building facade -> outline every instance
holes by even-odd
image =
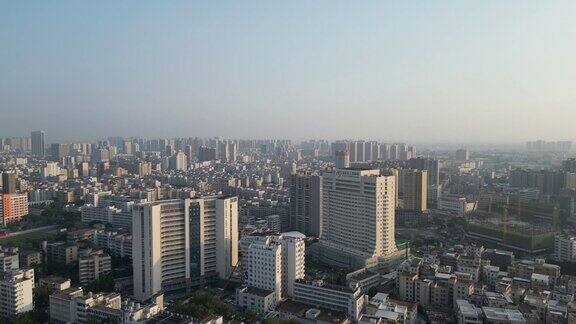
[[[291,176],[290,189],[290,206],[291,228],[308,236],[319,237],[321,233],[322,219],[322,188],[320,176],[311,174],[296,174]]]
[[[146,300],[162,290],[170,290],[185,286],[186,282],[190,277],[190,269],[189,262],[190,258],[189,241],[189,208],[190,200],[169,200],[138,204],[133,208],[132,237],[132,247],[134,290],[135,298],[142,301]]]
[[[320,238],[321,256],[324,263],[342,264],[342,266],[364,266],[368,263],[377,262],[379,258],[384,258],[396,252],[395,237],[395,176],[381,175],[380,170],[341,169],[322,175],[322,206],[323,210],[322,223],[322,234]]]

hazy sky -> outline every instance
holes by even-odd
[[[456,142],[520,141],[530,139],[576,139],[576,1],[499,1],[380,1],[244,1],[20,1],[0,0],[0,137],[27,135],[31,129],[45,129],[49,141],[79,138],[86,139],[108,135],[135,136],[200,136],[302,138],[364,138],[421,142],[447,141]]]

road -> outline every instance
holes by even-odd
[[[59,226],[55,225],[49,225],[51,226],[47,226],[35,228],[27,230],[10,233],[7,233],[7,235],[0,238],[0,240],[3,239],[10,238],[14,237],[28,234],[40,231],[49,231],[54,230],[59,228]]]

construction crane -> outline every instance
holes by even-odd
[[[507,242],[508,222],[508,204],[505,208],[504,206],[503,217],[503,243],[505,243]]]

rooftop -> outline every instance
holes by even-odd
[[[523,321],[525,320],[521,312],[517,310],[511,309],[498,308],[490,307],[482,307],[482,311],[483,311],[486,318],[490,320],[496,320],[519,321]]]

